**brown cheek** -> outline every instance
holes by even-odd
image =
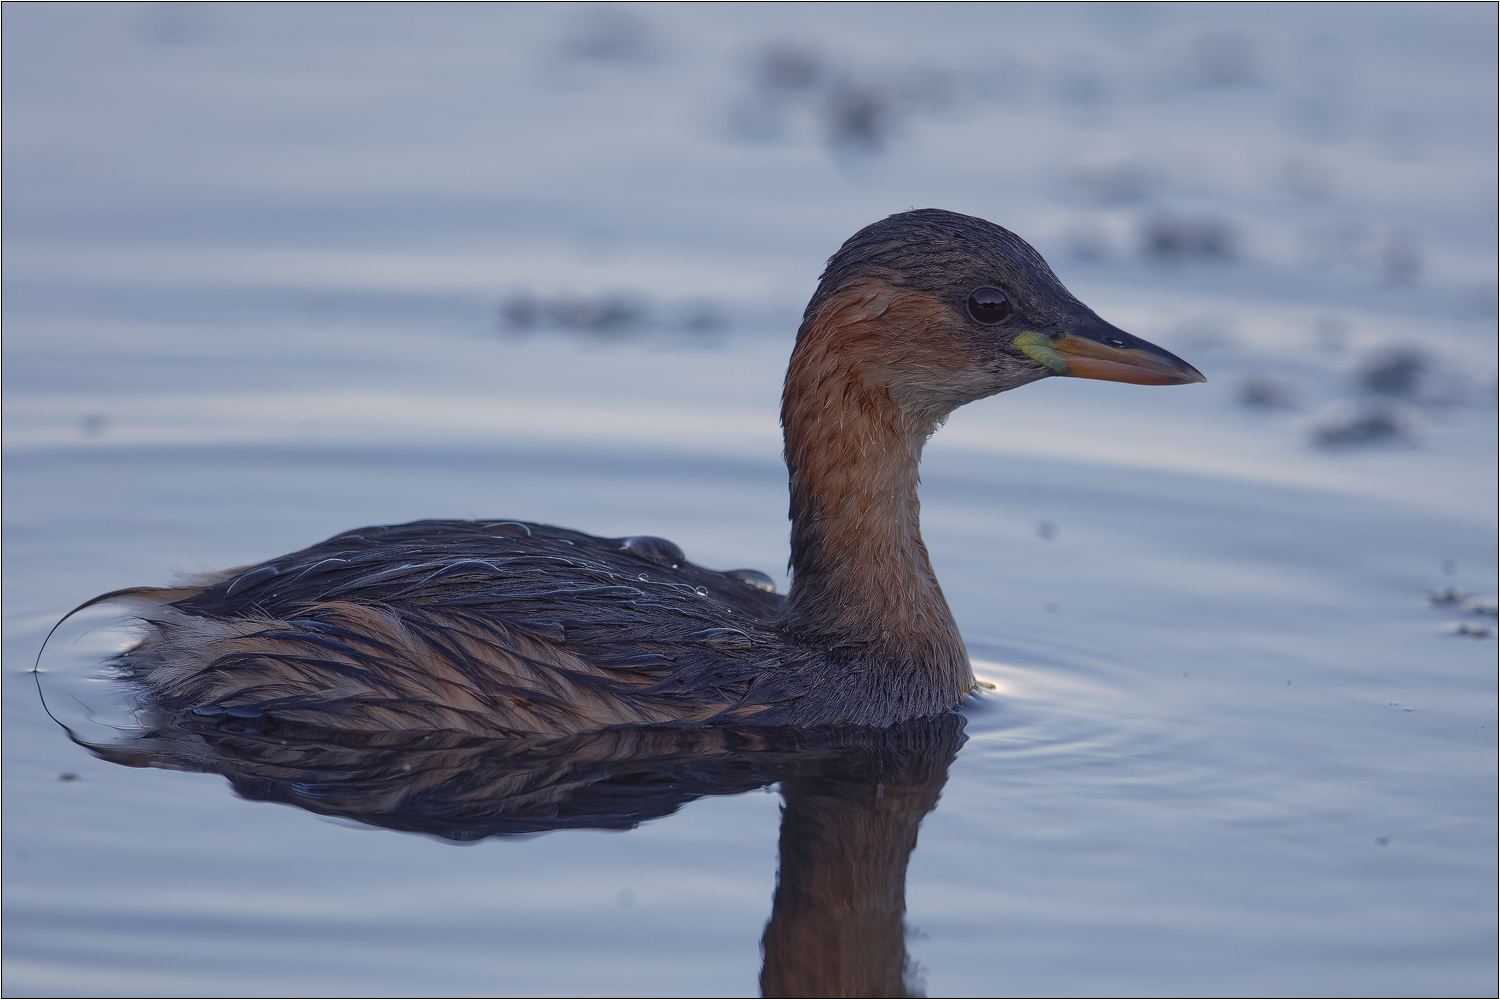
[[[959,372],[986,364],[982,349],[969,337],[966,325],[944,301],[929,293],[871,281],[849,289],[830,299],[804,330],[804,339],[817,341],[852,365],[931,372]]]
[[[809,432],[831,403],[827,391],[836,384],[841,391],[840,419],[846,420],[870,406],[881,412],[875,421],[903,424],[913,418],[919,425],[905,430],[930,432],[929,423],[962,404],[1007,388],[991,353],[973,338],[967,324],[944,301],[929,293],[892,286],[882,282],[864,282],[833,295],[802,328],[789,372],[782,418]]]

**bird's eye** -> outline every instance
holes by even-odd
[[[1011,314],[1012,309],[1005,293],[998,289],[986,286],[975,289],[968,299],[967,305],[970,315],[978,322],[989,325],[997,324],[1006,320]]]
[[[1105,344],[1118,348],[1122,348],[1126,346],[1126,342],[1124,339],[1114,336],[1106,336],[1102,338]]]

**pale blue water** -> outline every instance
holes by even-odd
[[[906,943],[930,995],[1492,996],[1495,991],[1495,652],[1493,616],[1426,598],[1446,588],[1494,596],[1494,8],[1489,6],[1308,8],[899,6],[622,8],[639,30],[575,7],[11,6],[6,5],[5,988],[8,996],[755,995],[776,873],[780,796],[761,791],[702,798],[627,833],[573,831],[462,847],[236,797],[219,775],[119,766],[86,754],[41,711],[29,669],[48,627],[94,593],[272,557],[354,526],[431,517],[515,517],[612,535],[663,534],[707,567],[756,566],[786,585],[785,473],[779,459],[777,396],[796,321],[824,258],[858,227],[889,212],[929,203],[982,215],[1025,235],[1098,313],[1197,364],[1210,383],[1170,390],[1056,379],[962,409],[930,445],[923,471],[924,536],[980,674],[998,687],[965,709],[968,736],[909,862]],[[773,42],[800,44],[824,60],[804,91],[755,85],[758,52]],[[96,698],[96,641],[70,633],[46,666],[56,691]],[[885,103],[878,151],[826,111],[854,91]],[[566,327],[611,302],[646,310],[647,320],[590,334]],[[1363,446],[1314,444],[1375,415],[1395,432]],[[502,327],[502,306],[531,297],[544,319],[532,330]],[[1411,385],[1380,382],[1397,349],[1416,352]],[[1143,252],[1166,225],[1190,250]],[[64,698],[69,721],[106,729]]]

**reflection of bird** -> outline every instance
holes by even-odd
[[[443,729],[504,736],[551,737],[622,725],[883,725],[945,712],[975,686],[963,644],[932,570],[918,527],[918,462],[925,441],[956,407],[1054,374],[1162,385],[1203,380],[1187,363],[1102,321],[1063,287],[1039,255],[1018,236],[982,220],[936,209],[898,214],[861,230],[831,258],[800,327],[787,374],[782,411],[790,489],[792,587],[784,599],[755,571],[713,572],[689,563],[675,544],[656,538],[603,539],[553,527],[504,521],[430,521],[355,530],[293,554],[179,588],[135,588],[94,599],[145,599],[150,633],[125,659],[129,670],[159,701],[207,716],[237,716],[364,730]]]
[[[118,764],[222,774],[245,799],[291,804],[311,812],[379,827],[464,841],[576,829],[627,829],[671,813],[701,796],[734,795],[766,785],[812,780],[848,781],[855,771],[891,782],[928,762],[941,774],[963,741],[963,718],[955,712],[887,727],[616,727],[550,739],[500,739],[455,732],[350,730],[271,722],[264,718],[206,717],[147,705],[139,717],[140,727],[119,731],[103,743],[72,737],[96,756]]]
[[[288,803],[322,815],[458,841],[586,828],[622,830],[670,813],[699,796],[736,794],[777,782],[784,799],[773,912],[762,939],[764,996],[910,996],[915,985],[905,948],[905,875],[920,823],[936,803],[963,738],[963,718],[951,713],[880,728],[633,727],[598,730],[553,740],[493,739],[455,732],[363,732],[281,724],[266,726],[264,719],[147,710],[144,728],[103,744],[85,743],[98,757],[129,766],[153,766],[223,774],[246,799]]]

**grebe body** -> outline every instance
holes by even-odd
[[[235,716],[342,729],[447,730],[521,738],[560,736],[619,726],[883,726],[947,712],[975,686],[965,648],[930,564],[919,530],[918,467],[924,443],[959,405],[1055,375],[1166,385],[1204,380],[1179,358],[1107,324],[1065,290],[1037,252],[1013,234],[981,219],[930,209],[901,213],[862,229],[831,258],[802,321],[787,372],[781,412],[790,485],[792,585],[784,598],[756,571],[717,572],[694,565],[669,541],[652,538],[605,539],[559,528],[511,521],[426,521],[351,531],[290,555],[175,588],[134,588],[93,599],[145,601],[148,634],[121,662],[160,703],[202,716]]]

